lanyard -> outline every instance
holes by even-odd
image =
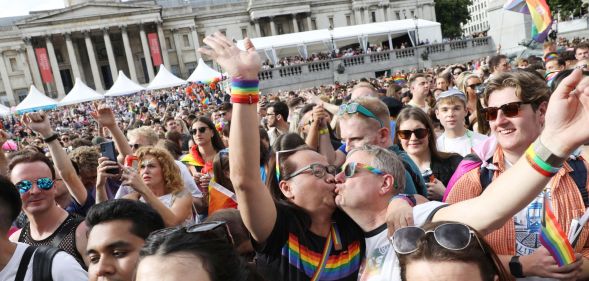
[[[330,232],[325,242],[324,248],[322,252],[322,256],[319,264],[310,280],[315,281],[319,280],[321,274],[327,263],[332,246],[337,250],[342,250],[341,239],[340,234],[335,222],[332,222]]]

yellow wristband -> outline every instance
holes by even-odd
[[[322,129],[319,130],[319,135],[324,135],[329,133],[329,130],[326,128]]]

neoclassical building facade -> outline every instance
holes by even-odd
[[[214,32],[219,31],[236,40],[251,37],[268,36],[319,29],[410,18],[418,18],[435,21],[434,0],[315,0],[299,1],[277,0],[138,0],[122,2],[118,0],[65,0],[65,9],[32,12],[26,16],[0,18],[0,103],[14,106],[27,96],[29,86],[33,85],[50,96],[59,99],[63,98],[73,86],[76,77],[103,94],[115,81],[120,70],[137,83],[146,84],[155,76],[160,63],[181,78],[187,78],[196,67],[200,54],[196,51],[203,43],[204,37]]]

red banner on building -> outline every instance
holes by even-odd
[[[52,83],[53,81],[53,77],[49,60],[46,48],[36,48],[35,51],[38,65],[41,75],[43,83]]]
[[[161,54],[158,37],[157,33],[149,33],[148,36],[148,42],[153,63],[153,65],[157,67],[162,64]]]

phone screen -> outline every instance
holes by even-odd
[[[111,161],[117,162],[117,151],[116,153],[114,142],[110,141],[109,142],[105,142],[100,144],[101,154],[103,157],[107,157]],[[111,169],[107,170],[107,173],[116,174],[120,173],[118,168],[116,169]]]

